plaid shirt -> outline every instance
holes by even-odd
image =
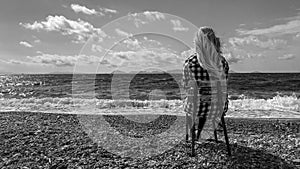
[[[184,111],[189,114],[192,114],[193,110],[193,101],[191,101],[193,96],[193,91],[188,89],[189,85],[189,82],[196,80],[199,91],[199,95],[201,95],[199,105],[199,107],[197,107],[198,117],[206,117],[211,107],[211,93],[210,78],[208,72],[203,68],[202,68],[198,62],[196,54],[193,54],[185,60],[183,71],[183,86],[188,95],[184,105]],[[228,63],[222,55],[222,61],[223,67],[225,71],[226,80],[228,79],[228,75],[229,69]],[[228,108],[228,95],[227,98],[224,109],[224,113],[226,113]]]

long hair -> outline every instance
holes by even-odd
[[[218,79],[224,75],[224,72],[223,67],[221,61],[221,49],[220,40],[215,34],[212,28],[208,27],[201,27],[198,32],[197,31],[194,41],[195,43],[195,47],[198,61],[201,66],[208,71],[209,75],[213,77]]]
[[[217,121],[216,118],[220,117],[223,113],[225,106],[225,102],[227,95],[227,82],[222,62],[221,50],[220,39],[216,37],[214,32],[211,28],[205,27],[201,27],[197,33],[195,39],[195,46],[197,54],[197,58],[199,63],[203,68],[207,70],[208,74],[209,74],[211,87],[212,95],[211,95],[213,103],[216,107],[216,109],[214,109],[209,113],[211,114],[210,119],[214,129],[217,125]],[[205,124],[208,125],[208,123]]]

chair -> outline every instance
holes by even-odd
[[[202,122],[200,118],[198,122],[198,127],[196,130],[196,121],[197,107],[195,106],[193,106],[193,114],[186,114],[186,142],[188,142],[189,138],[189,132],[191,136],[191,144],[192,150],[191,155],[194,156],[195,156],[195,148],[196,138],[198,141],[200,137],[200,133],[199,130],[202,130],[203,124],[201,127]],[[222,114],[220,119],[220,123],[218,123],[218,127],[213,127],[214,129],[213,134],[214,132],[214,137],[216,142],[218,142],[218,139],[217,132],[222,131],[224,132],[225,141],[227,146],[228,155],[231,156],[231,150],[228,137],[226,125],[224,117],[226,114],[226,109]],[[190,91],[187,93],[193,93],[193,95],[188,95],[188,97],[193,97],[193,105],[199,105],[197,104],[198,98],[198,87],[196,82],[194,82],[190,84],[191,86],[190,90],[192,90],[192,92]],[[220,89],[220,83],[217,83],[217,88]],[[220,91],[218,89],[218,95]],[[223,128],[221,129],[217,128],[219,127]],[[215,101],[218,102],[218,101],[219,100]],[[216,105],[218,105],[217,102]],[[196,134],[197,132],[197,136]]]

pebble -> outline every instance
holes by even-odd
[[[297,159],[293,160],[293,163],[299,165],[300,165],[300,159]]]

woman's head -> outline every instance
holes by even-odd
[[[220,54],[221,54],[220,46],[220,42],[219,38],[216,37],[214,32],[212,28],[208,27],[201,27],[197,33],[196,32],[195,41],[195,49],[197,54],[197,58],[199,62],[199,63],[204,69],[208,70],[210,74],[216,77],[220,76],[220,73],[222,73],[222,67],[221,58]]]
[[[218,53],[222,53],[221,51],[221,47],[220,38],[216,36],[214,30],[210,27],[201,27],[198,32],[197,35],[201,33],[206,34],[207,38],[214,44],[215,48]]]

